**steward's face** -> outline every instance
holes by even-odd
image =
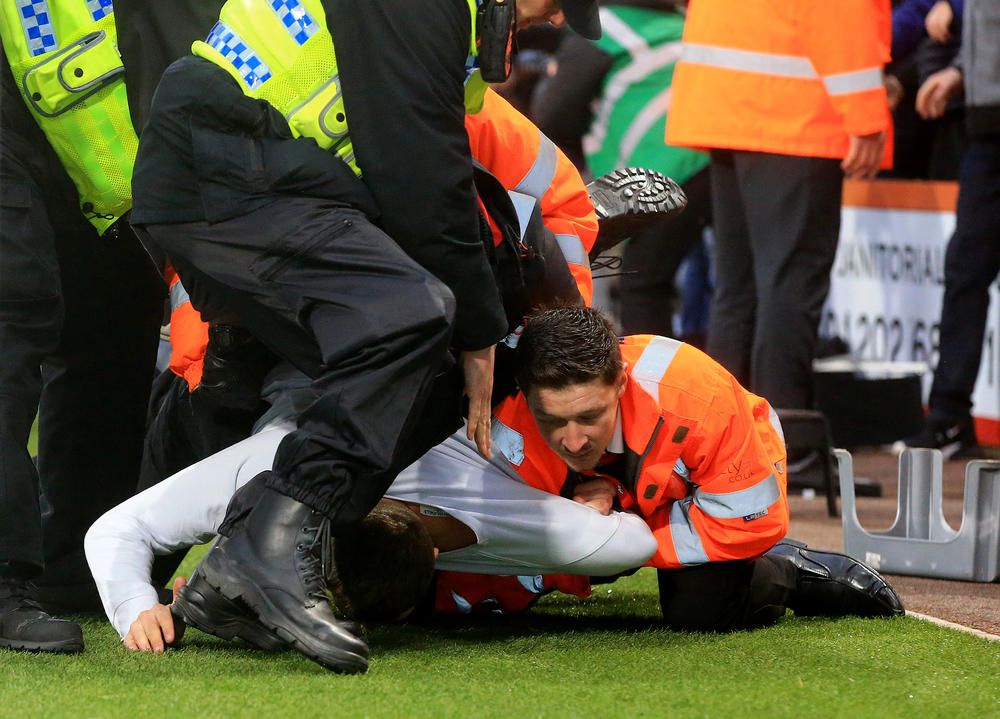
[[[618,403],[625,386],[626,376],[624,370],[615,382],[608,384],[599,379],[584,383],[571,385],[561,389],[535,388],[526,395],[528,406],[547,445],[572,469],[577,471],[593,469],[605,452],[613,436],[619,407]]]

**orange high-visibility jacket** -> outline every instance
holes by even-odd
[[[883,65],[890,60],[891,17],[889,0],[691,0],[684,30],[682,58],[676,65],[666,137],[669,144],[701,148],[722,148],[840,159],[846,155],[849,136],[886,131],[887,137],[883,166],[891,166],[891,121],[883,81]]]
[[[596,215],[582,178],[572,162],[529,120],[493,90],[488,90],[480,113],[466,115],[465,125],[469,136],[472,157],[488,169],[507,190],[534,198],[539,202],[543,223],[555,236],[585,303],[589,306],[592,300],[593,288],[588,254],[596,240],[598,228]]]
[[[202,374],[204,357],[208,341],[208,324],[203,322],[199,311],[194,308],[186,291],[173,267],[169,263],[163,273],[168,283],[171,309],[170,318],[170,333],[171,353],[169,365],[170,371],[186,380],[192,392],[200,383]]]
[[[535,604],[539,598],[553,591],[557,591],[583,598],[589,597],[591,593],[590,578],[585,576],[553,574],[517,576],[500,576],[444,571],[436,571],[435,576],[435,598],[433,614],[440,615],[481,614],[506,614],[525,611]]]
[[[619,404],[625,450],[620,476],[615,477],[622,507],[639,513],[651,527],[659,548],[647,564],[665,569],[760,556],[785,536],[789,524],[784,443],[777,417],[766,401],[745,390],[724,368],[696,348],[671,339],[646,335],[623,338],[621,348],[629,379]],[[546,445],[521,393],[501,404],[493,420],[493,450],[502,454],[529,485],[570,498],[575,482],[593,478],[576,474]]]
[[[537,127],[494,91],[488,89],[481,112],[465,117],[472,155],[495,176],[508,191],[517,192],[538,200],[544,225],[554,234],[586,305],[591,305],[593,290],[588,254],[595,242],[598,229],[596,215],[582,178],[569,160]],[[189,303],[173,302],[174,293],[186,299],[187,295],[171,268],[170,284],[172,301],[170,370],[187,380],[192,392],[200,382],[207,339],[207,326],[202,325],[200,316]],[[499,236],[499,230],[483,207],[495,236]]]

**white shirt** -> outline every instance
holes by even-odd
[[[656,549],[656,541],[642,518],[624,512],[605,516],[588,507],[525,485],[500,455],[487,463],[464,437],[464,428],[401,473],[386,496],[442,510],[470,527],[477,537],[477,544],[439,555],[438,569],[505,575],[560,573],[609,576],[644,564]],[[150,577],[154,555],[165,554],[214,538],[234,492],[261,471],[270,469],[279,442],[294,427],[288,420],[276,420],[257,434],[178,473],[107,512],[89,529],[85,541],[86,554],[107,615],[122,637],[140,613],[159,602]]]

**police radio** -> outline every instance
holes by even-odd
[[[516,19],[515,0],[483,0],[477,12],[477,37],[479,64],[482,79],[489,83],[502,82],[509,77],[511,70],[511,57]]]

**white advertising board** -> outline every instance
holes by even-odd
[[[831,291],[823,313],[820,329],[821,336],[841,336],[858,359],[898,362],[927,362],[932,369],[938,361],[939,321],[943,294],[945,250],[955,224],[955,212],[927,203],[932,209],[913,209],[922,203],[911,198],[920,194],[921,185],[943,183],[905,183],[896,181],[890,184],[891,192],[845,192],[840,242],[832,276]],[[994,282],[990,289],[991,299],[980,369],[975,388],[973,412],[979,425],[980,439],[995,444],[1000,436],[1000,284]],[[902,207],[891,207],[893,198],[902,198],[909,184],[916,190]],[[929,371],[924,379],[924,400],[929,392],[931,376]]]

